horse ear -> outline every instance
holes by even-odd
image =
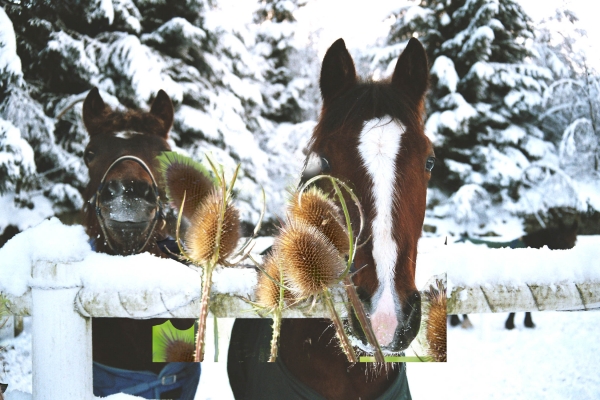
[[[415,104],[419,104],[422,101],[428,86],[429,76],[427,57],[425,50],[419,40],[411,38],[406,47],[398,59],[392,78],[392,84],[402,91],[408,94],[408,95]]]
[[[161,89],[157,94],[152,104],[151,108],[150,113],[156,116],[160,120],[163,125],[164,129],[163,136],[166,138],[172,126],[174,118],[174,111],[172,103],[170,98],[165,91]]]
[[[95,134],[95,126],[97,121],[102,119],[104,115],[109,108],[104,102],[101,96],[97,87],[94,87],[87,95],[83,105],[83,121],[87,131],[91,135]]]
[[[346,47],[343,39],[337,39],[327,51],[323,60],[320,78],[320,87],[323,100],[324,106],[356,84],[357,82],[356,72],[353,60]]]

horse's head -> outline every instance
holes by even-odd
[[[124,255],[147,251],[158,253],[154,239],[158,237],[164,225],[160,198],[165,193],[157,187],[155,157],[159,152],[171,150],[166,140],[173,121],[173,107],[169,97],[163,90],[159,91],[148,113],[136,111],[116,112],[106,105],[100,95],[96,87],[90,91],[83,105],[83,120],[90,137],[89,143],[85,149],[84,160],[89,170],[90,179],[85,193],[84,222],[88,233],[94,242],[98,251]]]
[[[386,82],[358,82],[353,61],[343,42],[340,38],[328,50],[323,61],[320,79],[323,106],[319,122],[314,131],[303,177],[304,181],[314,173],[326,173],[349,183],[361,201],[366,220],[364,239],[370,239],[356,251],[355,266],[359,271],[354,277],[354,282],[370,316],[377,339],[386,351],[399,351],[407,348],[418,332],[420,324],[420,296],[415,284],[415,272],[418,240],[421,234],[426,202],[426,191],[434,161],[431,143],[425,135],[423,123],[424,97],[428,84],[428,67],[425,51],[418,40],[412,38],[398,60],[392,78]],[[358,227],[359,215],[357,211],[350,209],[354,228]],[[359,330],[354,329],[359,337],[364,337]]]

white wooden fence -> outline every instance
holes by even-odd
[[[91,317],[164,318],[196,318],[199,312],[198,302],[200,287],[197,273],[174,261],[157,259],[146,254],[124,257],[113,257],[92,253],[84,259],[70,262],[39,259],[31,260],[31,265],[23,265],[30,277],[26,291],[19,295],[3,293],[10,302],[10,312],[14,315],[33,315],[33,395],[35,399],[70,399],[79,400],[92,398],[92,366]],[[497,279],[493,283],[469,284],[467,279],[452,280],[452,266],[485,263],[486,258],[494,258],[497,250],[469,248],[469,259],[452,260],[455,248],[439,247],[419,254],[419,268],[426,271],[428,265],[446,265],[449,272],[448,312],[452,314],[488,312],[527,311],[573,309],[587,310],[600,307],[600,280],[591,280],[584,274],[577,279],[546,284],[521,281],[517,284]],[[252,268],[222,268],[215,272],[211,312],[218,317],[259,317],[255,310],[240,298],[251,294],[256,283],[256,271]],[[573,259],[569,252],[555,253],[541,251],[535,258],[540,264],[539,268],[568,262]],[[318,317],[327,315],[321,305],[311,308],[289,311],[283,316],[292,317]],[[336,297],[340,313],[344,315],[346,310],[339,292]],[[508,264],[512,253],[501,253]],[[595,261],[600,263],[600,256],[594,256]],[[11,287],[10,282],[4,282],[4,287]]]

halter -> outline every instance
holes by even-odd
[[[101,180],[98,188],[92,199],[95,205],[96,215],[106,242],[112,251],[117,254],[119,253],[113,246],[108,235],[107,235],[104,217],[102,215],[100,205],[100,194],[104,187],[105,182],[109,172],[115,167],[115,165],[125,160],[130,160],[138,163],[150,177],[152,181],[152,188],[154,192],[156,200],[155,215],[152,221],[151,229],[149,229],[147,237],[142,246],[132,254],[138,254],[148,243],[159,219],[163,217],[162,203],[161,201],[157,183],[153,174],[145,162],[136,156],[126,155],[118,158],[111,164],[105,172]]]

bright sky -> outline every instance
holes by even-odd
[[[360,1],[324,0],[308,0],[308,4],[297,12],[297,17],[299,24],[296,36],[299,40],[308,40],[312,32],[318,32],[317,46],[321,57],[332,43],[340,37],[344,39],[349,49],[364,48],[375,43],[377,38],[386,36],[389,29],[390,23],[385,21],[389,14],[403,5],[410,3],[406,0],[376,0]],[[551,16],[557,8],[564,4],[569,9],[576,13],[580,19],[580,27],[587,31],[590,44],[582,43],[582,47],[587,47],[591,63],[600,71],[600,44],[594,43],[596,39],[600,39],[600,25],[597,20],[597,13],[593,10],[595,3],[589,0],[518,0],[535,23],[541,19]],[[243,23],[249,20],[256,3],[250,1],[222,0],[218,3],[226,12],[231,23]]]

